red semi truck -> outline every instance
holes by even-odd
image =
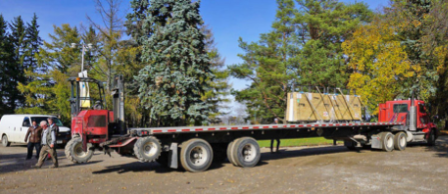
[[[116,75],[112,89],[113,105],[113,111],[105,110],[104,88],[101,82],[90,78],[82,78],[76,77],[68,79],[72,85],[71,105],[72,111],[72,138],[65,148],[66,156],[75,163],[84,163],[90,160],[95,149],[102,150],[108,153],[113,150],[123,156],[135,157],[142,162],[157,162],[171,168],[177,168],[181,165],[186,171],[195,172],[207,170],[213,161],[228,159],[234,166],[249,167],[257,165],[261,155],[259,146],[256,140],[285,139],[315,137],[322,137],[335,140],[342,140],[347,148],[352,149],[359,146],[380,149],[389,152],[395,150],[404,151],[408,142],[424,141],[430,145],[434,144],[438,134],[437,128],[430,120],[422,100],[401,100],[389,101],[379,106],[378,122],[351,121],[326,123],[325,122],[289,124],[213,126],[134,128],[127,129],[124,120],[124,97],[122,77]],[[82,109],[79,103],[83,100],[95,101],[90,97],[80,97],[80,82],[88,82],[96,85],[99,90],[99,100],[93,109]]]

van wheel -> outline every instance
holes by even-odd
[[[11,143],[12,142],[9,142],[6,134],[2,136],[2,143],[3,147],[9,147]]]

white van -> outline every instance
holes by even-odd
[[[0,135],[2,142],[2,146],[6,147],[10,145],[10,143],[25,143],[24,139],[28,129],[32,125],[32,121],[36,121],[38,125],[42,120],[46,120],[50,117],[53,118],[54,123],[59,126],[59,132],[57,136],[57,144],[63,144],[67,143],[70,138],[70,128],[63,126],[62,122],[59,119],[52,115],[45,115],[23,114],[12,114],[10,115],[3,115],[0,121]]]

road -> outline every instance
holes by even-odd
[[[448,136],[439,138],[436,146],[431,148],[419,144],[411,145],[403,152],[395,151],[388,153],[380,151],[368,150],[350,151],[342,146],[296,147],[282,148],[281,154],[270,154],[268,149],[263,148],[262,160],[258,166],[246,169],[234,167],[230,163],[214,164],[207,172],[191,173],[179,170],[166,169],[156,163],[148,164],[138,163],[136,159],[121,157],[114,153],[112,158],[97,152],[89,163],[82,165],[73,165],[66,159],[62,148],[58,150],[60,165],[59,169],[48,169],[52,162],[48,160],[42,169],[31,169],[37,160],[24,160],[26,153],[26,147],[22,145],[14,145],[10,147],[0,147],[0,193],[93,193],[97,194],[104,193],[447,193],[448,167]]]

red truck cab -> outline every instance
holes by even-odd
[[[409,127],[412,121],[411,116],[412,116],[411,111],[411,107],[415,105],[415,113],[416,117],[415,122],[415,130],[412,129],[412,127],[408,128],[409,131],[419,133],[424,133],[424,139],[429,140],[431,133],[434,133],[434,138],[437,138],[438,132],[436,125],[430,120],[430,116],[424,104],[424,101],[420,100],[413,100],[413,105],[411,100],[395,100],[393,101],[388,101],[382,104],[379,104],[379,108],[378,121],[381,122],[396,122],[405,123]]]

